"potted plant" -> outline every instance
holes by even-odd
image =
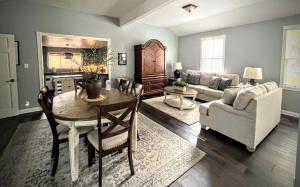
[[[176,81],[174,84],[176,90],[182,91],[185,92],[186,90],[186,88],[188,84],[186,82],[182,81]]]
[[[80,67],[80,71],[85,73],[84,78],[85,76],[85,80],[82,86],[85,88],[87,93],[88,99],[95,99],[99,97],[102,86],[102,83],[100,79],[99,81],[99,74],[104,74],[108,73],[108,66],[110,62],[114,59],[114,53],[108,49],[101,52],[97,49],[83,49],[82,54],[83,63]]]

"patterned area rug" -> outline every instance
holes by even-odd
[[[139,113],[138,122],[138,128],[141,139],[138,143],[138,149],[133,155],[135,175],[130,177],[130,173],[127,155],[127,150],[114,155],[109,155],[103,158],[103,186],[166,186],[170,184],[200,160],[206,154],[186,141],[143,115]],[[60,145],[60,156],[57,173],[55,177],[50,177],[51,169],[51,155],[52,137],[50,128],[46,120],[39,120],[41,121],[28,122],[20,125],[6,149],[0,161],[0,186],[71,186],[71,181],[69,160],[68,145],[67,143]],[[80,147],[80,175],[78,180],[74,186],[97,186],[98,176],[98,162],[91,167],[87,167],[87,148],[81,138]]]
[[[142,101],[153,107],[185,123],[188,125],[191,125],[197,122],[199,122],[200,115],[199,110],[200,102],[196,101],[196,106],[194,109],[188,110],[180,110],[177,108],[172,107],[164,103],[164,96],[160,97],[157,97],[149,99],[144,100]],[[173,97],[175,96],[168,95],[168,99],[169,97]]]

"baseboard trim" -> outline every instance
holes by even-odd
[[[41,111],[42,110],[41,107],[33,107],[31,108],[23,109],[19,110],[19,114],[24,114],[34,112]]]
[[[282,112],[282,114],[294,117],[299,118],[299,113],[289,111],[285,110],[282,110],[281,114]]]

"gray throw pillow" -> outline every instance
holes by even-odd
[[[220,77],[214,76],[210,79],[208,87],[214,89],[218,89],[221,79]]]
[[[182,81],[187,82],[188,82],[188,74],[186,72],[182,72]]]
[[[220,85],[219,83],[218,90],[219,90],[223,91],[228,88],[229,88],[230,84],[231,86],[232,80],[231,79],[225,78],[221,78]]]
[[[188,84],[199,85],[200,83],[200,74],[190,74],[189,72],[188,77],[188,82],[187,80]]]

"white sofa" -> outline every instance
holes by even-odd
[[[208,127],[229,137],[247,146],[248,151],[253,152],[255,151],[256,147],[270,132],[280,121],[281,111],[282,93],[282,89],[277,87],[277,84],[276,87],[266,93],[256,97],[250,101],[250,102],[244,110],[237,110],[232,106],[224,104],[222,100],[219,100],[206,103],[200,105],[200,122],[203,127]]]
[[[223,77],[227,78],[232,79],[231,87],[236,87],[240,83],[240,79],[238,74],[222,74],[210,73],[202,72],[195,70],[186,70],[185,74],[187,75],[190,73],[195,74],[200,74],[200,80],[200,81],[202,84],[195,85],[191,84],[188,84],[188,87],[195,89],[198,93],[196,97],[198,99],[205,101],[212,101],[216,100],[221,99],[222,95],[223,95],[223,91],[209,88],[208,85],[209,78],[210,78],[213,76]],[[206,81],[201,81],[205,76]]]

